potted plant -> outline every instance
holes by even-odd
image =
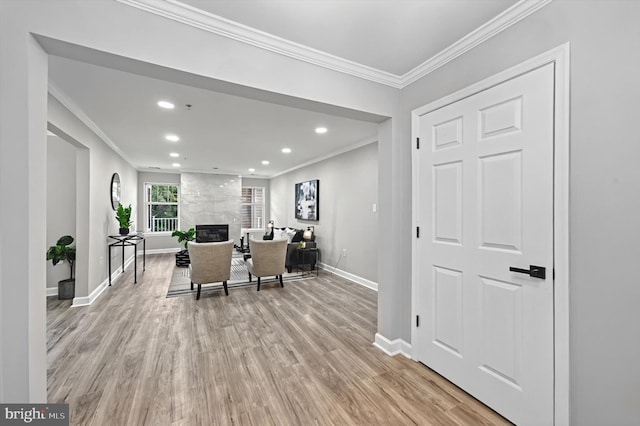
[[[59,238],[55,245],[49,248],[46,254],[46,259],[51,260],[54,266],[61,262],[66,261],[70,267],[70,278],[58,282],[58,299],[71,299],[75,297],[75,280],[73,276],[74,268],[73,268],[76,257],[76,248],[69,245],[75,240],[71,236],[66,235]]]
[[[189,258],[188,249],[188,242],[194,240],[195,236],[195,228],[191,228],[187,231],[174,230],[171,237],[177,237],[179,243],[184,241],[184,249],[176,253],[176,266],[188,266],[190,262]]]
[[[119,231],[120,235],[125,235],[129,234],[132,222],[131,220],[132,208],[130,203],[128,207],[124,207],[120,202],[116,211],[116,218],[119,224]]]

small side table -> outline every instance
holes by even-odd
[[[122,247],[122,273],[124,273],[125,247],[130,246],[134,246],[134,284],[137,283],[137,246],[141,241],[143,245],[143,272],[146,268],[146,242],[143,234],[139,233],[134,234],[122,235],[110,235],[107,237],[116,241],[108,244],[109,252],[109,259],[108,261],[109,269],[108,273],[109,277],[109,286],[111,286],[111,249],[114,247]]]
[[[317,264],[318,260],[318,248],[300,248],[296,249],[297,259],[297,265],[296,267],[299,271],[311,273],[315,269],[317,277],[318,275],[318,268]],[[304,267],[306,265],[308,269]]]

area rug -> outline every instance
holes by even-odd
[[[190,289],[189,267],[179,267],[175,266],[169,288],[166,297],[175,297],[195,294],[198,290],[195,284],[193,290]],[[246,287],[257,287],[257,278],[253,277],[253,282],[248,282],[248,272],[242,256],[232,258],[231,271],[231,277],[227,284],[229,290]],[[287,273],[286,270],[283,276],[283,282],[308,279],[316,276],[314,272],[310,273],[297,272]],[[202,285],[201,294],[223,290],[222,283]],[[275,277],[271,277],[261,279],[262,285],[279,282]]]

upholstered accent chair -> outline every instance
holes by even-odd
[[[251,257],[245,261],[249,275],[249,281],[252,282],[252,276],[257,276],[257,291],[260,291],[261,277],[273,276],[279,278],[280,286],[284,288],[282,276],[285,271],[285,261],[287,249],[287,240],[283,239],[277,240],[254,240],[252,239],[250,243],[251,253]]]
[[[201,285],[222,282],[225,293],[228,297],[227,281],[230,279],[231,269],[231,263],[233,248],[233,240],[211,243],[203,243],[189,242],[188,247],[190,260],[189,271],[191,282],[191,290],[193,290],[195,284],[197,284],[197,300],[201,297]]]

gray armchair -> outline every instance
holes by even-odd
[[[285,261],[287,249],[287,240],[251,240],[250,245],[251,253],[251,257],[245,261],[249,275],[249,281],[252,282],[252,275],[257,276],[257,291],[260,291],[261,277],[272,276],[279,278],[280,286],[284,288],[282,276],[285,270]]]
[[[197,283],[197,301],[200,297],[202,284],[206,284],[222,282],[225,293],[228,297],[227,281],[230,279],[231,267],[231,262],[233,247],[233,240],[228,241],[212,243],[201,243],[189,242],[188,247],[190,260],[189,273],[191,280],[191,290]]]

